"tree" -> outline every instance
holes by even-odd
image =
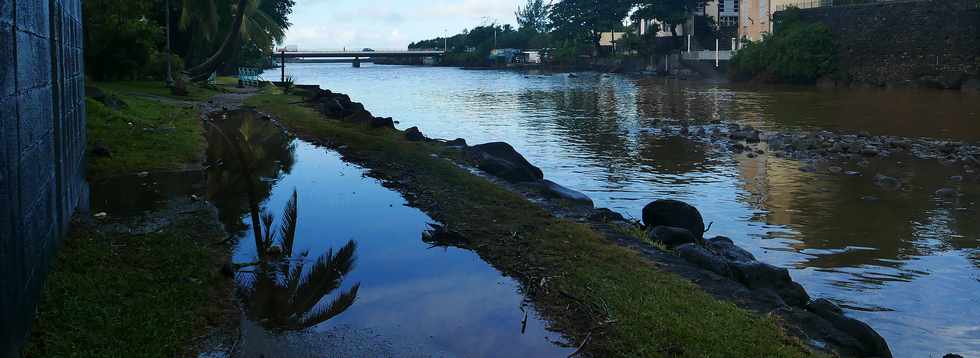
[[[548,32],[550,26],[549,21],[549,8],[550,4],[545,4],[543,0],[528,0],[524,6],[519,6],[515,13],[520,31],[540,34]]]
[[[663,24],[666,29],[669,29],[676,44],[679,37],[675,27],[686,23],[693,14],[695,10],[703,8],[709,0],[640,0],[636,2],[638,7],[631,17],[634,21],[654,19]]]
[[[557,32],[561,35],[574,41],[587,40],[593,45],[594,54],[597,53],[602,32],[618,30],[623,28],[623,21],[633,7],[633,2],[628,0],[563,0],[551,6],[550,19]]]

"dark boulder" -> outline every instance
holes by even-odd
[[[874,181],[875,185],[883,189],[892,190],[892,191],[901,189],[902,185],[901,181],[895,178],[879,174],[875,176]]]
[[[733,262],[749,262],[756,261],[756,258],[749,252],[734,244],[732,240],[726,237],[719,236],[714,238],[705,240],[706,245],[713,251],[727,260]]]
[[[542,180],[531,185],[538,187],[542,194],[547,197],[561,199],[580,205],[591,207],[593,206],[593,201],[589,196],[577,191],[560,185],[549,180]]]
[[[371,113],[367,111],[359,111],[343,117],[343,120],[348,122],[369,124],[373,121],[375,117]]]
[[[606,208],[598,208],[589,216],[589,220],[597,222],[627,222],[626,218],[622,215],[616,212]]]
[[[111,158],[112,154],[111,150],[103,144],[99,143],[94,145],[91,151],[92,156],[95,157]]]
[[[654,228],[658,226],[663,226],[676,227],[686,229],[699,238],[703,237],[705,230],[704,222],[702,217],[698,210],[689,204],[675,200],[657,200],[645,206],[642,212],[642,216],[643,222],[646,228]]]
[[[803,307],[809,302],[810,298],[803,287],[792,280],[787,269],[774,266],[756,261],[752,262],[736,262],[731,265],[735,278],[753,290],[766,289],[770,289],[776,292],[788,305]]]
[[[417,142],[424,141],[427,139],[422,133],[418,127],[411,127],[405,131],[405,138],[409,141]]]
[[[675,248],[675,252],[678,256],[695,265],[704,269],[725,277],[732,278],[733,274],[727,261],[709,250],[703,246],[696,244],[684,244]]]
[[[697,242],[697,237],[687,229],[664,226],[657,226],[648,232],[648,238],[652,241],[662,243],[668,248],[674,248],[681,245],[695,243]]]
[[[862,356],[871,357],[891,358],[892,355],[886,341],[875,330],[865,323],[855,319],[844,316],[842,310],[830,301],[825,299],[819,299],[812,302],[806,306],[807,310],[819,316],[827,321],[835,328],[846,334],[855,340],[858,345],[857,349],[862,353]]]
[[[376,128],[385,128],[394,129],[395,127],[393,119],[389,117],[373,117],[370,121],[371,127]]]
[[[457,139],[450,141],[449,141],[445,143],[448,147],[461,148],[465,148],[468,146],[466,141],[462,138],[457,138]]]
[[[468,158],[475,163],[478,168],[488,173],[510,182],[528,182],[543,180],[543,174],[541,170],[527,161],[524,157],[508,144],[503,142],[493,142],[470,147],[465,150]]]

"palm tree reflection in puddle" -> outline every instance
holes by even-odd
[[[239,289],[244,300],[248,317],[268,330],[301,330],[311,328],[341,314],[353,305],[356,299],[360,284],[355,284],[348,290],[339,294],[327,304],[320,304],[323,299],[340,288],[345,277],[354,269],[356,242],[350,241],[335,253],[332,248],[318,257],[307,270],[306,264],[310,255],[306,250],[293,257],[298,221],[298,193],[294,191],[283,212],[277,230],[272,230],[275,219],[268,211],[260,212],[258,195],[254,186],[252,158],[256,158],[256,154],[244,133],[235,133],[235,138],[230,137],[217,126],[212,123],[211,127],[233,150],[248,185],[246,189],[256,250],[257,262],[248,266],[255,267],[252,271],[241,272],[239,276]]]

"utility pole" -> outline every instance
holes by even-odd
[[[166,11],[165,21],[167,22],[166,27],[166,76],[165,81],[167,87],[174,87],[174,81],[172,73],[171,34],[171,15],[170,0],[166,0],[165,5],[165,13]]]
[[[444,32],[444,52],[447,53],[448,53],[448,29],[445,29]]]

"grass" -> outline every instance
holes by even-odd
[[[176,96],[171,91],[162,81],[119,81],[117,82],[103,82],[95,83],[95,86],[105,90],[109,90],[122,95],[130,95],[135,94],[169,98],[174,100],[195,101],[204,101],[222,92],[218,86],[207,87],[191,84],[187,84],[188,96]]]
[[[713,298],[693,284],[675,275],[661,271],[637,253],[614,244],[587,226],[557,219],[522,197],[463,170],[443,159],[433,158],[431,154],[452,157],[454,152],[437,144],[407,142],[400,132],[370,129],[366,126],[325,119],[311,109],[293,104],[300,98],[267,90],[264,94],[251,98],[246,104],[275,115],[300,137],[346,146],[345,156],[372,169],[377,175],[388,178],[404,178],[409,190],[419,195],[412,203],[425,209],[431,216],[465,235],[477,253],[504,273],[521,281],[541,312],[554,323],[552,327],[572,336],[580,343],[588,340],[585,350],[597,356],[780,357],[810,356],[810,352],[794,339],[788,337],[773,318],[762,317]]]
[[[221,315],[215,304],[224,299],[227,282],[216,270],[227,250],[210,244],[223,238],[220,228],[213,225],[216,220],[206,209],[183,216],[161,232],[147,235],[106,234],[90,228],[76,226],[67,238],[47,279],[27,350],[27,357],[169,357],[187,355],[186,347],[209,323]]]
[[[146,235],[105,233],[97,223],[74,222],[46,279],[26,354],[30,357],[167,357],[191,355],[194,341],[210,325],[227,321],[231,295],[231,281],[221,277],[217,270],[230,254],[227,247],[211,245],[224,239],[224,233],[213,211],[195,206],[177,214],[147,213],[152,220],[172,220],[162,230]],[[88,156],[87,171],[90,179],[149,171],[183,169],[202,159],[205,143],[197,109],[182,103],[151,97],[163,95],[156,84],[137,82],[120,82],[97,85],[104,91],[120,98],[128,106],[117,110],[87,98],[87,125],[89,151],[97,144],[111,149],[112,157]]]
[[[92,179],[122,175],[143,171],[174,170],[181,169],[192,163],[199,162],[205,146],[201,123],[198,117],[198,110],[191,106],[169,103],[160,100],[141,97],[130,92],[123,94],[109,90],[125,102],[128,107],[118,110],[111,108],[91,99],[87,99],[87,124],[89,153],[98,145],[108,148],[111,152],[111,157],[101,157],[89,154],[88,176]],[[127,87],[123,84],[115,84],[111,87]]]

